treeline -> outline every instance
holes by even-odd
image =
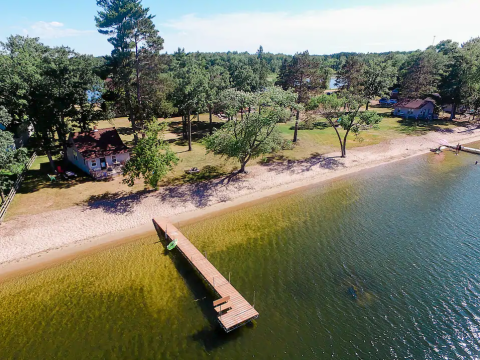
[[[317,59],[335,72],[340,70],[342,68],[349,57],[359,57],[364,59],[381,58],[389,57],[394,58],[398,57],[399,61],[403,61],[406,57],[408,55],[415,51],[396,52],[375,53],[366,54],[353,52],[344,52],[327,55],[321,55],[311,54],[312,57]],[[254,61],[258,54],[251,54],[247,52],[227,51],[229,52],[199,52],[195,53],[205,58],[207,62],[214,64],[223,63],[227,63],[234,58],[238,58],[251,59],[247,61]],[[275,54],[268,52],[263,52],[263,58],[267,65],[268,69],[271,74],[278,74],[284,61],[290,61],[294,55],[284,54],[279,53]]]
[[[379,96],[388,96],[389,90],[397,87],[401,98],[411,99],[431,97],[440,105],[452,105],[451,119],[455,118],[456,108],[461,105],[471,110],[474,114],[478,113],[480,106],[479,98],[480,94],[480,38],[474,38],[462,44],[448,40],[443,41],[422,51],[416,51],[409,53],[368,54],[352,56],[346,59],[345,63],[337,73],[338,79],[337,83],[341,89],[351,93],[363,95],[367,99],[372,99]]]
[[[68,136],[73,129],[78,128],[86,130],[95,122],[113,117],[113,113],[107,107],[107,103],[102,96],[105,92],[105,83],[101,77],[102,62],[92,56],[79,54],[67,47],[49,47],[42,44],[38,38],[23,37],[18,35],[9,37],[6,42],[0,43],[0,110],[5,113],[3,123],[11,133],[23,128],[33,125],[35,136],[33,146],[41,148],[48,156],[53,170],[55,170],[52,155],[58,144],[65,150],[67,145]]]

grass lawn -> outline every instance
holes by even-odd
[[[196,117],[192,122],[192,151],[188,152],[188,143],[182,139],[182,126],[181,117],[159,120],[167,124],[167,130],[164,135],[165,139],[170,142],[172,150],[176,153],[179,158],[179,163],[168,177],[165,183],[179,183],[185,178],[185,170],[194,167],[201,168],[205,166],[214,166],[221,172],[229,172],[236,165],[234,161],[230,161],[212,154],[206,154],[205,148],[200,141],[204,136],[208,135],[209,129],[209,114],[201,114],[198,122]],[[128,145],[133,145],[133,133],[131,130],[130,124],[127,118],[117,118],[112,121],[114,122],[102,121],[98,124],[98,128],[105,128],[115,126],[123,141]],[[214,116],[212,117],[214,127],[219,127],[225,122]]]
[[[47,211],[61,209],[95,200],[104,197],[113,198],[144,190],[143,182],[138,181],[132,189],[123,184],[121,176],[109,181],[94,181],[75,167],[71,169],[78,174],[78,179],[69,181],[61,180],[51,183],[47,176],[51,170],[46,156],[39,156],[28,173],[22,186],[14,199],[6,216],[6,220],[15,216],[40,213]],[[168,124],[165,139],[169,141],[180,160],[172,173],[163,181],[161,185],[183,183],[207,179],[229,173],[238,167],[237,162],[206,153],[205,148],[200,140],[209,132],[209,114],[201,114],[199,122],[195,120],[192,124],[193,136],[192,152],[188,151],[187,142],[181,139],[181,118],[174,118],[163,120]],[[449,131],[460,124],[443,121],[438,121],[432,124],[416,124],[412,121],[403,121],[399,118],[386,116],[378,128],[361,132],[362,141],[356,140],[354,135],[350,135],[347,145],[347,151],[355,147],[373,145],[394,138],[411,135],[416,135],[439,129]],[[299,140],[293,149],[280,152],[275,158],[298,160],[324,153],[339,152],[339,145],[334,129],[330,127],[299,131]],[[130,146],[134,138],[127,118],[117,118],[111,122],[103,121],[98,124],[98,128],[116,127],[125,143]],[[277,125],[280,131],[288,140],[293,138],[293,122]],[[186,175],[185,170],[193,167],[199,168],[202,172],[197,175]],[[372,107],[378,112],[390,114],[391,109]],[[214,116],[214,126],[219,127],[224,122]],[[248,165],[254,165],[263,159],[257,159]]]
[[[116,178],[111,181],[93,181],[87,174],[83,174],[79,169],[71,168],[78,176],[76,180],[65,181],[60,179],[56,182],[50,182],[47,174],[52,174],[47,156],[38,156],[26,176],[6,215],[5,221],[14,216],[35,214],[47,211],[65,208],[87,202],[91,199],[95,199],[105,193],[122,193],[126,194],[132,191],[137,191],[143,189],[142,184],[135,184],[134,188],[129,188],[121,183],[121,178]]]
[[[122,183],[122,177],[116,177],[109,181],[95,181],[86,174],[74,167],[70,168],[78,175],[76,180],[67,181],[60,179],[56,182],[51,183],[47,175],[52,173],[47,156],[38,156],[28,173],[12,203],[6,215],[5,220],[19,215],[37,214],[42,212],[61,209],[76,205],[85,204],[103,197],[113,198],[144,190],[143,181],[138,181],[132,189]],[[236,166],[235,162],[211,154],[207,154],[203,145],[197,141],[193,142],[191,152],[187,151],[189,146],[183,141],[178,141],[178,137],[181,136],[181,118],[167,119],[168,129],[165,138],[171,142],[172,149],[176,152],[180,161],[171,174],[163,181],[163,185],[172,184],[177,184],[207,179],[231,172]],[[131,144],[133,140],[133,135],[127,118],[116,118],[113,122],[103,121],[98,124],[98,128],[116,127],[125,143]],[[200,116],[201,123],[193,122],[192,129],[202,134],[208,133],[208,113]],[[200,174],[194,176],[185,174],[185,170],[196,167],[202,170]],[[219,119],[214,116],[216,126],[221,124]]]
[[[298,141],[293,150],[283,151],[282,155],[290,159],[297,160],[309,157],[316,153],[322,154],[339,151],[340,147],[338,139],[335,130],[329,125],[324,128],[316,128],[312,130],[299,130],[298,135]],[[349,134],[347,145],[347,151],[355,147],[372,145],[403,135],[397,130],[399,126],[397,118],[385,118],[380,124],[378,129],[371,129],[361,132],[359,140],[353,134]],[[294,129],[294,122],[290,122],[285,124],[279,124],[279,129],[284,136],[288,139],[293,139]],[[341,128],[339,131],[341,135],[345,133]],[[319,122],[324,122],[324,119],[318,119]]]

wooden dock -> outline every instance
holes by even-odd
[[[455,146],[451,145],[446,145],[446,147],[450,148],[453,150],[458,151],[462,151],[474,154],[480,155],[480,149],[478,149],[462,146],[464,145],[459,145]]]
[[[177,239],[177,246],[173,251],[178,250],[182,254],[201,276],[213,289],[220,299],[215,301],[212,305],[218,313],[218,321],[227,333],[257,318],[259,314],[250,303],[247,302],[243,297],[230,283],[208,260],[176,227],[165,219],[160,218],[152,220],[159,236],[165,236],[168,242]]]

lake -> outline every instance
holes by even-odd
[[[474,166],[475,155],[449,153],[429,154],[382,166],[193,224],[179,227],[224,275],[231,273],[231,282],[247,300],[253,302],[260,315],[255,323],[226,335],[218,326],[211,305],[214,297],[187,263],[176,252],[166,253],[156,237],[145,238],[0,284],[0,359],[221,359],[270,358],[289,359],[403,359],[478,358],[480,354],[480,191],[480,165]]]
[[[339,87],[335,85],[336,81],[336,77],[332,77],[329,82],[329,86],[328,89],[331,90],[336,89]]]

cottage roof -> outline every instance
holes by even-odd
[[[128,149],[121,139],[115,127],[80,133],[73,133],[71,138],[77,149],[85,159],[91,159],[114,155],[128,152]]]
[[[427,98],[423,100],[421,99],[413,99],[415,100],[409,99],[403,100],[399,102],[395,105],[395,107],[411,109],[420,109],[422,108],[429,103],[435,104],[435,100],[434,100],[430,98]]]

